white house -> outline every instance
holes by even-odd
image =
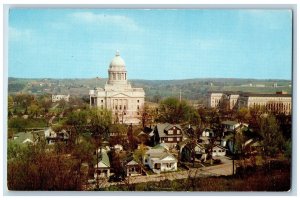
[[[68,94],[69,95],[64,95],[58,94],[60,95],[52,95],[52,102],[57,102],[63,100],[67,102],[69,102],[70,95]]]
[[[142,175],[142,168],[140,164],[133,160],[132,160],[126,164],[126,175],[129,176],[135,176]]]
[[[203,129],[202,136],[203,137],[214,137],[215,136],[214,132],[210,129],[205,129],[204,131]]]
[[[114,145],[113,149],[118,152],[123,151],[123,146],[119,144],[115,144],[117,145]]]
[[[95,170],[94,176],[96,179],[102,177],[100,178],[109,177],[110,175],[110,163],[108,155],[106,150],[104,149],[102,149],[101,152],[101,156],[99,156],[99,163],[94,166]]]
[[[223,147],[219,145],[217,145],[213,147],[213,148],[212,156],[215,157],[219,157],[227,155],[226,154],[226,149]]]
[[[223,121],[222,124],[224,128],[224,132],[228,131],[232,131],[239,127],[240,125],[241,124],[235,121]]]
[[[158,173],[170,171],[176,171],[177,169],[177,159],[170,153],[169,153],[167,149],[162,146],[156,146],[147,151],[144,157],[143,162],[144,165],[148,165],[150,169],[152,169],[154,173]]]

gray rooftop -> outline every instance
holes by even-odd
[[[181,130],[181,134],[177,135],[178,136],[182,135],[182,132],[183,130],[180,125],[176,124],[172,125],[174,124],[164,123],[162,124],[157,124],[157,130],[160,138],[161,137],[174,137],[173,133],[172,135],[169,135],[164,132],[167,131],[173,127],[175,126],[176,127]]]

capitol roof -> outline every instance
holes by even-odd
[[[124,69],[125,71],[125,63],[123,59],[121,57],[119,51],[117,51],[115,56],[112,60],[109,67],[111,68],[109,69],[116,68],[120,70],[121,67],[123,71]]]

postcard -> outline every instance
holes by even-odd
[[[114,191],[239,192],[243,191],[288,192],[291,188],[292,139],[293,83],[292,79],[293,61],[293,10],[284,8],[231,9],[227,8],[166,9],[66,8],[32,8],[10,7],[8,14],[7,141],[7,187],[9,191]]]

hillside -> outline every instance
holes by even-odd
[[[133,87],[140,87],[144,88],[146,95],[146,100],[155,102],[162,98],[170,96],[175,96],[179,97],[181,91],[182,98],[193,100],[201,100],[208,91],[240,91],[247,92],[270,93],[274,93],[277,91],[283,90],[291,93],[292,88],[291,85],[291,81],[287,80],[270,80],[248,79],[230,79],[218,78],[214,79],[210,78],[200,78],[198,79],[170,80],[129,80]],[[87,96],[90,89],[97,87],[103,87],[108,79],[49,79],[35,79],[13,78],[11,76],[8,80],[8,93],[10,94],[21,93],[42,94],[46,93],[55,94],[69,94],[75,96]],[[277,87],[274,87],[274,83],[276,83]]]

